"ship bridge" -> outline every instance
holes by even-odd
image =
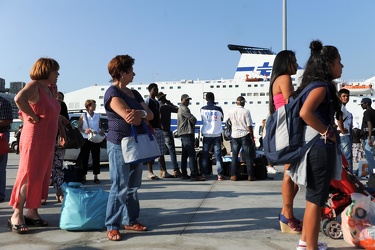
[[[275,54],[271,49],[265,48],[248,46],[236,45],[228,44],[228,46],[229,50],[233,50],[238,51],[242,54],[256,54],[271,55],[275,55]]]

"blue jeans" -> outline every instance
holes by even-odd
[[[165,143],[168,149],[170,156],[171,161],[173,166],[174,166],[174,170],[177,170],[178,168],[178,164],[176,155],[174,139],[173,135],[171,131],[163,131],[164,139],[165,139]]]
[[[0,155],[0,200],[2,200],[5,198],[6,180],[6,169],[8,158],[8,154],[3,154],[5,155]],[[9,132],[5,132],[4,133],[7,137],[9,142]]]
[[[202,160],[202,168],[201,170],[203,175],[207,175],[207,168],[209,157],[209,152],[211,145],[213,145],[216,161],[217,171],[219,176],[223,176],[224,175],[222,166],[223,164],[221,152],[221,138],[220,136],[218,137],[203,137],[203,141]]]
[[[248,135],[238,138],[232,138],[232,149],[233,147],[232,153],[231,172],[231,176],[237,176],[238,174],[238,155],[241,148],[242,146],[242,151],[243,151],[246,157],[246,161],[247,171],[248,176],[254,176],[254,170],[253,166],[254,162],[254,145],[253,147],[249,133]]]
[[[345,136],[340,136],[341,145],[340,143],[342,153],[345,157],[348,162],[348,167],[351,173],[352,172],[353,174],[353,160],[352,143],[352,139],[350,135],[343,135]]]
[[[374,153],[371,145],[370,147],[367,146],[366,148],[366,144],[368,144],[368,139],[367,137],[362,140],[362,145],[365,153],[365,157],[367,161],[368,165],[368,172],[371,174],[373,174],[373,169],[375,168],[375,164]]]
[[[196,177],[198,173],[197,168],[196,156],[194,143],[195,141],[194,135],[181,135],[182,148],[181,163],[181,171],[183,175],[187,175],[187,160],[189,157],[189,161],[190,173],[191,177]]]
[[[109,159],[110,178],[112,183],[109,194],[106,213],[106,219],[105,224],[108,230],[119,230],[124,225],[132,225],[138,223],[138,219],[140,211],[139,201],[137,191],[141,185],[142,175],[142,163],[136,164],[125,164],[124,161],[120,144],[115,144],[107,141],[107,151]]]

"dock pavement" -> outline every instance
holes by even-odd
[[[228,250],[253,249],[266,250],[270,249],[289,250],[295,249],[300,236],[293,234],[281,234],[278,218],[282,202],[281,191],[282,173],[275,174],[268,174],[274,179],[258,181],[218,181],[215,165],[213,173],[206,182],[194,182],[177,178],[153,180],[147,179],[147,166],[144,166],[142,185],[138,192],[141,206],[140,221],[148,227],[149,231],[145,232],[132,232],[121,230],[122,240],[118,242],[108,240],[104,231],[73,232],[59,229],[59,220],[61,208],[61,204],[56,201],[54,188],[50,187],[48,200],[46,205],[42,205],[39,211],[43,219],[49,221],[49,226],[45,228],[38,228],[30,227],[28,234],[21,235],[7,230],[7,221],[13,210],[8,204],[9,198],[18,168],[19,156],[10,152],[7,168],[7,178],[6,197],[4,202],[0,203],[0,249],[6,250],[15,249],[47,250],[58,249],[96,250],[103,249],[165,249]],[[86,185],[100,187],[105,190],[109,190],[110,186],[108,164],[101,164],[100,185],[93,184],[93,173],[89,170]],[[342,239],[334,240],[320,233],[319,241],[326,242],[330,249],[344,250],[357,249],[347,243]],[[296,218],[303,218],[305,203],[305,191],[302,187],[295,199],[294,205]],[[166,156],[168,171],[172,169],[169,156]],[[159,173],[157,162],[153,167],[155,175]],[[281,172],[283,171],[283,166],[274,166]]]

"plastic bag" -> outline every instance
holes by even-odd
[[[342,221],[341,225],[344,238],[345,241],[350,244],[367,249],[375,249],[375,203],[371,201],[371,197],[358,193],[351,193],[352,204],[345,208],[341,215]]]
[[[61,210],[60,223],[60,228],[66,230],[102,230],[105,226],[106,210],[109,193],[99,188],[87,188],[78,182],[69,182],[68,184],[64,182],[61,187],[64,193],[64,197]]]

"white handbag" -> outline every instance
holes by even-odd
[[[131,132],[130,136],[122,139],[121,143],[122,151],[125,163],[130,164],[134,164],[144,162],[148,162],[153,160],[159,157],[161,153],[156,139],[153,134],[151,134],[150,130],[144,122],[142,122],[143,128],[148,132],[145,134],[140,134],[138,135],[133,125],[131,125]]]
[[[95,131],[91,131],[88,135],[88,140],[94,143],[100,143],[106,138],[105,135],[100,135],[100,133]],[[89,125],[88,119],[87,117],[87,113],[84,113],[86,120],[88,127]]]
[[[106,137],[104,135],[100,135],[100,133],[93,131],[94,132],[90,132],[88,135],[88,140],[94,143],[101,143]]]

